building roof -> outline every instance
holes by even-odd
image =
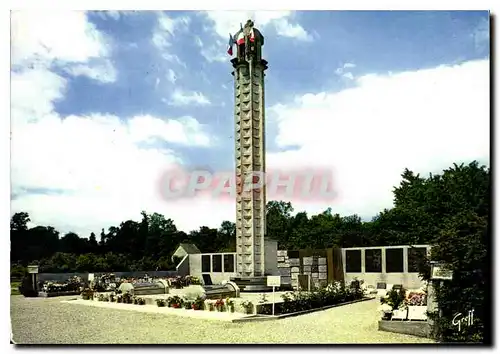
[[[181,247],[182,247],[187,254],[197,254],[202,252],[197,248],[197,246],[196,245],[189,243],[181,243],[178,248]]]

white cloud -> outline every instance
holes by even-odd
[[[301,41],[312,41],[313,37],[309,34],[307,32],[303,27],[298,24],[294,24],[290,23],[288,19],[284,18],[280,18],[275,24],[278,35],[286,37],[294,38]]]
[[[167,103],[171,105],[176,105],[181,106],[194,104],[197,105],[210,105],[211,103],[209,99],[206,96],[199,92],[186,92],[180,89],[176,89],[171,96],[170,101],[164,100]]]
[[[12,67],[18,70],[35,66],[48,68],[54,66],[62,67],[67,72],[74,75],[85,75],[93,79],[105,82],[113,82],[116,78],[116,71],[107,57],[110,55],[108,39],[100,32],[87,19],[86,13],[82,11],[22,10],[23,11],[12,11],[11,20],[12,27],[11,32],[11,59]]]
[[[91,231],[99,232],[100,228],[119,223],[124,218],[138,217],[140,210],[161,211],[166,204],[159,200],[158,181],[163,172],[175,163],[180,164],[182,160],[174,150],[159,147],[158,140],[180,145],[207,146],[211,143],[204,126],[191,116],[175,119],[146,116],[138,116],[123,120],[115,116],[96,114],[88,116],[61,116],[54,111],[54,103],[64,98],[68,81],[51,70],[54,65],[66,64],[63,68],[75,75],[99,76],[98,70],[92,71],[93,60],[106,52],[97,38],[101,38],[101,34],[85,24],[85,15],[77,12],[68,13],[70,25],[78,27],[80,31],[67,29],[73,36],[71,44],[81,41],[81,45],[65,47],[64,31],[59,28],[59,36],[43,27],[36,27],[38,23],[27,21],[31,18],[24,11],[15,19],[18,30],[13,32],[13,63],[15,67],[11,76],[11,167],[12,193],[17,196],[12,202],[12,212],[28,211],[35,224],[52,224],[63,233],[74,229],[86,237]],[[65,193],[40,194],[25,193],[38,189],[57,190]],[[38,31],[42,40],[38,42],[35,35]],[[173,212],[180,213],[176,205]]]
[[[353,73],[348,69],[352,69],[356,67],[356,65],[352,63],[344,63],[343,65],[339,67],[335,70],[335,74],[345,79],[350,81],[355,79]]]
[[[117,77],[117,72],[116,70],[109,60],[102,60],[92,65],[86,64],[68,65],[65,69],[65,71],[74,76],[86,76],[97,81],[105,83],[111,83],[115,81]]]
[[[184,32],[188,30],[190,22],[190,18],[186,17],[171,18],[163,12],[158,14],[158,21],[153,34],[152,40],[155,46],[161,50],[165,50],[172,45],[171,41],[177,32]]]
[[[227,53],[227,41],[225,44],[221,39],[216,39],[214,45],[209,46],[201,47],[201,54],[209,63],[216,62],[229,62],[230,58]]]
[[[336,93],[320,93],[303,95],[287,106],[277,105],[271,109],[278,125],[277,143],[282,147],[299,146],[298,150],[268,155],[269,166],[276,164],[294,166],[309,165],[311,161],[334,170],[334,178],[340,195],[338,200],[331,205],[334,211],[342,214],[357,213],[364,216],[372,216],[384,208],[392,205],[392,188],[400,183],[400,175],[406,167],[420,173],[438,172],[456,162],[469,162],[475,159],[488,161],[490,144],[489,105],[489,61],[484,60],[465,63],[461,65],[387,75],[367,75],[357,79],[357,87]],[[312,208],[323,208],[327,205],[318,204]]]

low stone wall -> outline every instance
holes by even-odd
[[[67,296],[80,295],[80,291],[68,291],[64,292],[39,292],[38,295],[40,297],[50,297]]]
[[[401,321],[393,320],[395,321],[384,320],[380,320],[379,323],[378,329],[382,331],[393,332],[395,333],[411,335],[428,338],[430,335],[430,327],[427,321]]]

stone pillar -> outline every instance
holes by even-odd
[[[381,250],[381,262],[382,264],[381,273],[384,274],[386,273],[386,247],[382,247]]]
[[[365,248],[361,248],[360,250],[361,256],[361,273],[363,273],[363,275],[366,271],[365,256]]]
[[[233,73],[235,81],[235,143],[236,179],[243,182],[254,173],[265,173],[265,117],[264,94],[264,72],[267,68],[267,62],[260,57],[263,38],[258,30],[254,30],[256,34],[254,46],[255,50],[253,55],[246,59],[239,52],[239,47],[237,57],[231,60],[234,69]],[[265,186],[257,190],[244,191],[242,186],[237,186],[236,201],[236,233],[237,273],[242,277],[265,276],[265,246],[264,239],[266,232],[266,199]]]
[[[405,246],[403,249],[403,273],[408,273],[408,246]]]

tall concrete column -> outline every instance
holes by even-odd
[[[252,33],[245,40],[245,45],[237,45],[237,57],[231,60],[234,69],[233,74],[235,82],[235,148],[236,176],[238,180],[244,181],[256,173],[265,173],[266,169],[265,160],[265,133],[264,72],[267,68],[267,62],[261,58],[261,48],[264,42],[264,38],[257,29],[245,27],[246,33]],[[242,277],[256,277],[265,275],[265,254],[264,239],[266,232],[266,199],[265,186],[257,190],[245,190],[241,186],[237,188],[236,201],[236,233],[237,273]]]

